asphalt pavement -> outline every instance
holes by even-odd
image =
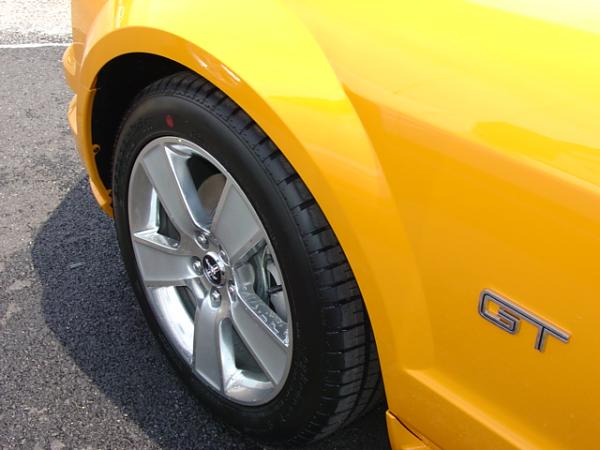
[[[66,121],[66,107],[71,95],[63,79],[60,61],[64,47],[21,48],[13,45],[68,41],[68,1],[61,0],[0,1],[0,448],[37,449],[163,448],[246,449],[261,448],[214,418],[184,387],[149,332],[131,290],[121,262],[112,221],[102,213],[93,200]],[[383,407],[319,444],[313,449],[383,449],[388,447]]]

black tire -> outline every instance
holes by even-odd
[[[120,248],[134,289],[151,328],[184,379],[204,404],[240,430],[264,442],[286,445],[305,444],[324,437],[357,418],[384,397],[376,349],[369,321],[360,292],[344,253],[324,215],[305,185],[281,152],[244,111],[215,86],[192,73],[182,72],[156,82],[140,92],[124,119],[115,145],[113,179],[113,205]],[[138,153],[151,140],[166,135],[181,137],[196,143],[213,155],[229,172],[243,189],[263,222],[283,270],[292,314],[294,347],[291,368],[283,389],[271,402],[260,406],[241,406],[221,396],[196,378],[169,343],[153,315],[140,280],[129,232],[127,199],[130,174]],[[172,116],[171,129],[165,122],[165,115]]]

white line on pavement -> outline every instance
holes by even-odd
[[[53,47],[66,47],[70,45],[69,43],[24,43],[22,44],[0,44],[0,49],[21,49],[32,48]]]

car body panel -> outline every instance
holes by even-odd
[[[395,417],[430,444],[446,448],[591,447],[599,416],[600,397],[594,383],[600,374],[597,355],[600,282],[594,262],[600,250],[600,135],[597,124],[600,113],[600,8],[589,1],[525,0],[453,0],[350,2],[332,1],[233,1],[86,0],[74,2],[74,45],[65,55],[66,74],[77,95],[70,114],[97,200],[110,213],[110,200],[94,166],[90,119],[96,76],[103,66],[117,56],[135,52],[153,53],[174,60],[212,81],[246,110],[279,146],[311,190],[335,230],[357,277],[373,326],[381,362],[389,408]],[[488,288],[572,335],[567,344],[550,337],[543,353],[533,349],[536,328],[523,321],[518,334],[510,335],[478,315],[479,294]]]

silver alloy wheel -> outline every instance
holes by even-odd
[[[286,380],[292,357],[291,314],[281,270],[266,232],[254,209],[239,185],[217,160],[195,143],[175,137],[162,137],[149,142],[139,154],[133,167],[129,183],[128,212],[131,237],[139,273],[152,309],[165,335],[196,375],[227,398],[240,404],[257,405],[267,403],[279,393]]]

